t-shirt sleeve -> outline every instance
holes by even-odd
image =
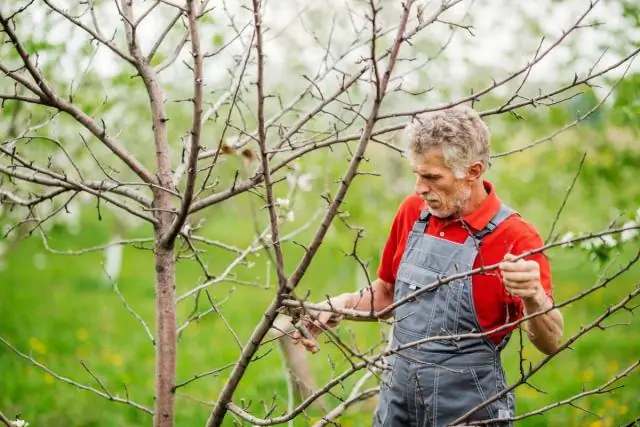
[[[518,255],[538,249],[545,245],[541,237],[537,231],[531,224],[525,222],[522,226],[523,232],[522,237],[515,242],[512,252],[514,255]],[[525,259],[534,261],[538,263],[540,270],[540,277],[542,286],[549,297],[553,299],[551,270],[549,260],[544,252],[539,252],[523,258]]]
[[[378,277],[385,282],[392,284],[395,284],[395,277],[393,265],[394,256],[399,243],[400,211],[399,211],[394,219],[383,250],[378,271]]]
[[[400,205],[393,220],[382,254],[378,271],[378,278],[390,284],[395,284],[395,272],[394,263],[399,246],[402,239],[402,235],[406,230],[406,226],[410,213],[421,203],[421,199],[419,199],[414,196],[407,196]]]

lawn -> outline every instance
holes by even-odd
[[[153,348],[140,323],[128,312],[103,274],[103,252],[74,256],[47,254],[36,235],[10,247],[0,279],[2,286],[0,336],[59,375],[100,389],[99,385],[83,367],[81,360],[112,394],[124,397],[127,393],[136,403],[153,407]],[[112,402],[62,382],[15,354],[7,346],[0,346],[0,404],[5,415],[19,414],[34,426],[104,426],[149,425],[151,417],[129,407]],[[630,323],[603,330],[592,330],[531,379],[531,383],[546,394],[527,386],[518,387],[518,413],[528,412],[598,386],[639,358],[640,327],[630,312],[623,312],[603,324]],[[565,405],[519,423],[524,426],[568,425],[583,426],[614,426],[633,420],[640,412],[639,390],[640,379],[635,372],[616,384],[625,386],[607,394],[590,396],[575,402],[581,409]],[[210,315],[186,328],[179,341],[178,382],[234,361],[240,349],[219,315]],[[301,286],[317,296],[355,287],[359,267],[342,253],[349,250],[350,238],[341,233],[331,233]],[[280,410],[286,407],[286,388],[280,351],[269,343],[258,353],[263,357],[251,367],[234,400],[260,413],[275,398]],[[221,313],[234,328],[240,341],[245,342],[275,290],[224,282],[211,288],[212,299],[221,303]],[[129,305],[153,327],[153,267],[150,251],[128,247],[124,253],[119,289]],[[635,288],[640,269],[636,266],[610,285],[562,309],[566,323],[566,337],[571,336]],[[601,270],[580,251],[560,249],[551,252],[556,298],[560,302],[594,285]],[[217,376],[206,376],[178,390],[176,421],[179,426],[203,425],[209,412],[208,402],[215,399],[229,370]],[[83,220],[81,234],[71,235],[64,227],[56,227],[50,233],[51,245],[58,248],[85,247],[106,242],[109,226],[108,218],[102,224],[90,218]],[[384,325],[344,324],[338,333],[363,349],[379,344],[384,334]],[[347,368],[349,364],[325,343],[322,351],[311,359],[319,383]],[[189,289],[200,278],[196,263],[186,261],[178,268],[178,295]],[[515,334],[503,356],[510,380],[517,380],[519,373],[519,336]],[[354,407],[339,421],[344,425],[367,425],[374,403],[369,402]],[[257,267],[240,269],[239,279],[250,280],[265,276],[260,257],[252,257]],[[233,258],[222,251],[214,251],[207,258],[213,271],[222,269]],[[524,348],[525,369],[543,357],[527,344]],[[183,322],[194,307],[191,299],[180,305],[180,318]],[[618,264],[631,257],[635,248],[629,247],[617,259]],[[219,229],[220,240],[233,235],[232,226]],[[288,243],[286,257],[299,256],[300,250]],[[344,396],[353,380],[335,390],[336,397]],[[385,238],[383,230],[368,237],[365,241]],[[203,296],[198,310],[206,310],[208,302]],[[233,225],[234,217],[221,217],[227,225]],[[319,415],[311,410],[309,415],[312,420]],[[224,425],[234,425],[231,416]],[[295,425],[307,425],[301,418]]]

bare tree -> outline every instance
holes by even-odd
[[[594,27],[591,16],[600,1],[592,0],[555,39],[534,45],[529,60],[486,80],[485,86],[442,103],[442,94],[429,99],[431,88],[410,83],[416,76],[427,75],[430,64],[446,52],[455,36],[473,33],[471,14],[481,6],[462,0],[444,0],[436,4],[405,0],[394,5],[378,1],[330,2],[321,13],[312,2],[289,11],[295,35],[275,15],[279,6],[258,0],[242,5],[212,4],[207,0],[170,0],[67,3],[53,0],[29,0],[1,6],[2,47],[0,100],[11,121],[0,148],[1,200],[21,234],[37,233],[49,250],[46,224],[60,216],[78,196],[94,201],[99,214],[105,208],[152,226],[152,236],[64,253],[82,254],[114,245],[137,245],[152,250],[155,261],[155,328],[148,326],[113,286],[127,309],[139,320],[155,348],[155,399],[153,409],[110,391],[87,365],[82,365],[99,386],[90,387],[56,373],[3,338],[3,344],[59,380],[152,415],[154,426],[174,426],[176,391],[195,380],[230,369],[230,373],[210,412],[207,426],[220,426],[228,413],[253,425],[276,425],[303,416],[307,408],[357,373],[367,371],[337,408],[330,408],[318,425],[330,424],[353,404],[376,395],[378,388],[365,385],[383,369],[382,357],[403,349],[383,346],[374,355],[356,348],[330,329],[325,333],[351,366],[320,387],[312,383],[297,406],[292,403],[282,415],[273,415],[275,403],[262,416],[234,402],[237,389],[262,346],[275,339],[286,341],[300,318],[328,308],[310,303],[295,293],[337,216],[356,233],[351,255],[366,273],[367,266],[357,253],[362,230],[350,225],[340,209],[354,180],[377,173],[363,162],[378,149],[400,153],[393,136],[415,114],[493,98],[501,100],[482,115],[517,114],[529,107],[554,106],[570,99],[603,76],[622,78],[640,49],[631,46],[620,56],[597,55],[596,61],[559,78],[556,87],[537,90],[529,76],[569,40]],[[217,283],[239,281],[233,273],[253,254],[265,253],[277,279],[268,308],[244,343],[225,320],[241,353],[234,363],[179,381],[176,377],[177,339],[192,323],[213,312],[223,318],[219,303],[209,297],[208,290]],[[291,202],[304,184],[296,164],[334,147],[349,158],[337,183],[327,183],[321,208],[295,231],[283,233]],[[243,194],[250,194],[255,232],[252,242],[244,248],[199,233],[203,213]],[[64,28],[93,53],[66,80],[56,63],[76,48],[72,41],[59,59],[31,41],[28,24],[42,12],[55,28]],[[87,99],[82,86],[97,83],[91,71],[97,57],[129,76],[146,96],[144,104],[124,90],[115,95],[125,112],[107,108],[108,99]],[[291,89],[272,59],[298,37],[306,44],[313,59]],[[204,280],[179,296],[176,291],[176,262],[184,257],[199,263]],[[637,288],[564,343],[558,354],[620,310],[633,311]],[[636,223],[561,240],[551,232],[548,244],[537,251],[637,230]],[[601,386],[515,419],[535,415],[561,405],[571,405],[585,395],[606,393],[639,365],[635,362]],[[537,147],[583,121],[606,101],[608,93],[600,104],[542,138],[517,149],[494,155],[495,159]],[[222,272],[211,272],[203,254],[207,247],[233,254],[235,258]],[[286,258],[282,246],[307,228],[315,231],[297,259]],[[556,303],[558,308],[600,289],[630,268],[626,265],[570,300]],[[405,301],[398,301],[380,313],[336,312],[351,319],[380,320]],[[496,264],[442,279],[416,292],[411,298],[461,277],[493,270]],[[524,384],[555,355],[526,371],[509,390]],[[177,304],[194,302],[193,314],[180,323]],[[227,36],[213,47],[207,42],[221,27]],[[320,29],[311,22],[314,12],[327,19]],[[204,311],[197,304],[206,297],[209,303]],[[442,40],[430,40],[429,31],[436,32]],[[306,376],[304,364],[293,376]],[[458,335],[428,339],[466,339]],[[520,325],[526,317],[503,327]],[[11,226],[6,235],[19,234]],[[501,397],[492,395],[483,405]],[[471,411],[456,422],[464,423]],[[470,335],[486,336],[490,331]]]

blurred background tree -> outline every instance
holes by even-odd
[[[631,265],[609,285],[563,307],[568,338],[637,288],[638,224],[640,220],[639,151],[640,71],[636,59],[640,42],[640,8],[633,1],[599,1],[577,28],[571,26],[590,6],[585,1],[542,1],[532,4],[502,0],[490,4],[466,1],[456,4],[404,45],[358,174],[296,292],[314,299],[364,286],[375,275],[380,252],[399,202],[413,190],[413,179],[401,153],[400,129],[413,111],[446,105],[464,97],[482,112],[492,131],[495,157],[487,178],[496,183],[501,199],[530,219],[549,242],[626,226],[628,231],[550,249],[556,298],[559,303],[588,290],[597,281]],[[0,346],[0,411],[9,417],[19,416],[34,425],[113,426],[150,424],[148,415],[128,405],[120,406],[57,380],[54,374],[149,408],[154,407],[156,352],[140,322],[154,324],[154,230],[146,219],[127,213],[101,196],[111,196],[145,216],[154,216],[153,186],[143,182],[91,132],[70,115],[23,100],[31,94],[12,77],[27,74],[6,29],[1,34],[2,153],[0,163],[0,224],[4,230],[0,246],[0,335],[8,345]],[[335,196],[369,112],[375,75],[367,68],[347,90],[328,98],[371,62],[371,3],[283,1],[263,3],[266,96],[260,97],[268,121],[267,138],[275,160],[299,152],[274,145],[284,140],[297,149],[341,137],[346,141],[306,153],[275,172],[273,191],[282,236],[285,274],[292,274],[319,226],[329,200]],[[205,241],[177,240],[176,288],[179,297],[217,277],[222,280],[176,306],[179,329],[175,425],[203,425],[217,402],[242,345],[247,343],[279,286],[274,260],[256,238],[257,232],[270,225],[262,186],[253,189],[191,214],[186,226]],[[80,4],[14,1],[0,6],[4,28],[11,27],[51,87],[125,147],[148,170],[155,171],[154,132],[147,90],[135,67],[108,45],[127,51],[126,20],[116,2],[94,1]],[[202,50],[205,119],[202,125],[197,202],[222,193],[247,180],[242,148],[258,153],[257,67],[251,4],[203,4],[198,21]],[[135,2],[138,40],[163,89],[168,126],[167,143],[176,192],[184,192],[187,146],[193,118],[193,69],[187,18],[168,2]],[[601,386],[638,361],[639,324],[630,311],[621,310],[549,362],[530,382],[547,394],[525,384],[517,388],[519,414],[524,414]],[[526,426],[566,425],[585,426],[631,425],[640,413],[637,370],[633,370],[610,387],[518,422]],[[261,346],[232,399],[259,418],[283,414],[295,404],[282,359],[273,342]],[[35,165],[53,174],[85,183],[95,194],[71,191],[34,206],[18,203],[44,195],[41,185],[14,175]],[[344,324],[336,331],[344,341],[372,356],[385,347],[385,324]],[[322,353],[307,360],[318,384],[324,384],[351,366],[336,348],[324,344]],[[401,11],[401,4],[379,4],[377,55],[389,55]],[[543,357],[515,336],[504,356],[511,382]],[[336,421],[343,425],[369,425],[375,402],[369,399],[350,408]],[[332,390],[325,403],[332,407],[347,399],[361,376],[353,376]],[[415,5],[410,20],[413,29],[438,9],[440,3],[428,2]],[[311,408],[289,424],[312,425],[326,412],[321,408]],[[243,425],[239,416],[229,413],[223,425]],[[539,62],[534,60],[557,40],[563,41]],[[105,182],[127,194],[104,192]],[[84,31],[70,20],[77,19],[95,32]],[[230,146],[236,154],[215,155]],[[528,63],[527,71],[508,79]],[[18,166],[16,155],[29,161]],[[373,376],[364,388],[377,384]]]

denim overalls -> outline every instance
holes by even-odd
[[[387,360],[391,367],[383,376],[378,406],[372,425],[379,427],[437,427],[446,426],[475,406],[506,388],[505,374],[500,359],[500,352],[506,344],[508,336],[497,347],[488,337],[467,339],[431,341],[390,355]],[[430,215],[424,211],[410,233],[396,279],[394,301],[401,299],[438,279],[471,270],[483,237],[490,233],[505,219],[515,212],[503,204],[497,213],[483,230],[468,236],[463,245],[425,234]],[[396,309],[391,348],[428,337],[480,332],[472,297],[472,282],[470,276],[437,287],[422,294]],[[499,399],[474,413],[466,421],[473,421],[512,417],[514,413],[514,393],[507,393]],[[498,422],[494,426],[511,426],[512,422]]]

